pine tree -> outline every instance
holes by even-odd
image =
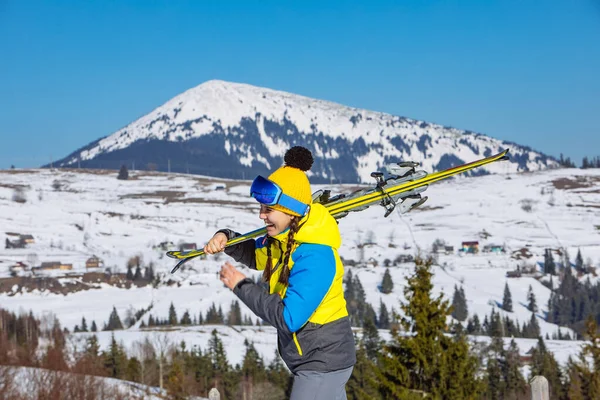
[[[373,318],[365,318],[363,325],[363,336],[362,340],[364,344],[367,355],[368,358],[373,361],[377,360],[380,352],[381,346],[379,333],[376,327],[375,322]]]
[[[106,330],[122,330],[123,326],[115,307],[113,305],[113,309],[109,317],[108,325],[106,326]]]
[[[388,294],[392,292],[394,286],[392,278],[388,268],[386,268],[381,285],[381,292],[385,294]]]
[[[575,268],[577,272],[582,273],[584,272],[583,261],[582,255],[580,249],[578,249],[578,250],[575,262]]]
[[[505,284],[503,299],[502,309],[509,312],[513,312],[512,296],[510,290],[508,286],[508,283]]]
[[[177,325],[178,320],[174,305],[172,302],[171,302],[169,310],[168,323],[170,325]]]
[[[521,398],[527,393],[527,385],[521,372],[522,364],[520,359],[519,350],[514,339],[512,339],[510,343],[509,348],[505,351],[504,356],[505,361],[504,363],[503,372],[506,390],[504,398],[508,399],[511,398]]]
[[[240,306],[238,301],[236,300],[231,303],[231,304],[227,319],[227,324],[231,326],[237,325],[241,325],[242,323],[242,319]]]
[[[127,357],[122,347],[117,343],[113,333],[111,336],[111,343],[108,350],[103,354],[104,361],[104,365],[108,372],[110,378],[111,377],[120,379],[120,378],[124,377],[127,361]]]
[[[452,314],[451,314],[453,318],[459,321],[465,321],[468,317],[468,313],[466,301],[463,288],[459,290],[455,284],[452,305]]]
[[[544,273],[553,275],[556,274],[556,266],[553,258],[551,249],[545,249],[544,258]]]
[[[136,281],[140,281],[142,278],[141,266],[140,268],[139,264],[136,268],[135,273],[133,277],[133,280]]]
[[[532,313],[536,313],[538,311],[535,294],[534,293],[531,285],[529,285],[528,293],[527,295],[528,303],[528,307],[527,307]]]
[[[242,389],[243,393],[242,398],[252,398],[253,388],[257,383],[265,381],[267,377],[264,362],[256,350],[253,344],[246,339],[244,343],[246,351],[242,363],[241,371],[242,379]]]
[[[87,332],[88,330],[87,323],[85,317],[82,317],[81,327],[81,331],[83,332]]]
[[[132,267],[129,264],[127,267],[126,279],[132,281],[134,278]]]
[[[474,316],[468,320],[467,326],[466,330],[468,334],[476,335],[480,335],[481,333],[481,326],[478,315],[474,313]]]
[[[282,397],[289,398],[290,393],[293,380],[292,376],[287,369],[283,364],[277,350],[275,350],[275,355],[272,361],[269,365],[267,369],[267,380],[278,388],[282,389],[284,396],[280,396]]]
[[[145,268],[145,272],[144,277],[148,282],[152,282],[155,280],[155,276],[154,269],[152,263],[147,267]]]
[[[387,308],[381,299],[380,300],[379,312],[378,323],[378,328],[381,329],[389,329],[390,327],[390,322],[389,313]]]
[[[381,398],[377,390],[377,378],[374,372],[377,366],[367,355],[367,351],[364,342],[360,340],[356,355],[356,363],[353,369],[352,374],[346,386],[346,391],[348,396],[348,400],[375,400]]]
[[[190,315],[188,310],[186,310],[183,315],[180,322],[181,325],[191,325],[192,323]]]
[[[467,399],[476,398],[481,390],[481,383],[477,375],[477,360],[468,353],[468,346],[464,335],[451,338],[444,335],[446,328],[446,319],[450,312],[448,301],[443,298],[443,294],[436,298],[432,298],[432,260],[424,261],[418,258],[415,262],[415,274],[408,279],[404,292],[406,303],[400,304],[404,315],[399,321],[406,334],[400,334],[399,330],[393,329],[391,333],[391,340],[384,346],[381,369],[377,369],[380,394],[385,398],[407,398],[424,392],[435,398],[458,398]]]
[[[97,327],[94,319],[92,322],[92,324],[90,330],[92,332],[97,332]]]
[[[545,377],[548,381],[550,389],[550,398],[553,400],[558,400],[561,398],[563,391],[561,373],[559,366],[551,352],[548,352],[543,339],[539,336],[537,346],[532,351],[531,371],[530,376],[540,375]]]
[[[212,362],[214,381],[214,385],[219,391],[223,392],[224,390],[226,374],[229,372],[229,366],[223,344],[217,333],[216,329],[213,329],[210,340],[209,338],[208,351]]]
[[[122,180],[127,180],[129,176],[128,175],[128,171],[126,166],[124,165],[122,165],[120,169],[118,174],[117,179]]]

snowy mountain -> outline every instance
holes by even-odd
[[[213,80],[204,83],[175,97],[153,111],[114,133],[91,143],[56,162],[54,166],[117,169],[124,164],[134,169],[179,172],[238,179],[265,173],[281,165],[284,152],[293,145],[300,144],[309,148],[316,157],[311,176],[312,182],[368,182],[371,173],[387,163],[408,160],[419,162],[429,171],[445,169],[458,164],[498,152],[506,148],[510,149],[511,163],[486,167],[473,173],[532,171],[556,167],[556,161],[530,148],[492,138],[479,134],[398,116],[349,107],[334,103],[249,85]]]
[[[115,332],[117,338],[128,346],[146,336],[160,334],[160,329],[140,328],[142,320],[147,324],[150,317],[166,318],[172,301],[180,318],[186,310],[193,316],[206,313],[213,303],[227,313],[235,296],[219,282],[216,272],[227,256],[195,260],[173,275],[168,274],[174,263],[156,245],[170,241],[169,250],[184,242],[194,243],[200,248],[218,228],[229,227],[245,233],[260,226],[256,203],[248,195],[250,182],[210,178],[192,175],[131,171],[129,181],[117,180],[115,170],[0,170],[0,243],[13,240],[16,234],[31,235],[34,241],[23,248],[0,248],[0,307],[16,312],[32,310],[36,316],[55,314],[63,326],[71,330],[84,318],[102,327],[114,306],[123,320],[137,311],[151,309],[129,329]],[[343,242],[340,252],[349,270],[361,280],[368,301],[377,310],[381,302],[398,312],[406,277],[412,273],[413,263],[401,262],[389,268],[395,285],[392,292],[386,295],[379,290],[387,261],[429,250],[435,240],[442,239],[454,249],[447,254],[439,254],[433,282],[435,292],[451,297],[455,285],[464,286],[470,316],[477,314],[481,321],[492,309],[522,325],[532,317],[527,307],[527,290],[531,284],[540,309],[536,315],[543,335],[557,333],[558,326],[544,321],[550,290],[534,277],[507,278],[507,273],[518,267],[535,267],[543,259],[545,248],[567,248],[572,260],[579,249],[590,265],[600,268],[600,170],[555,169],[530,173],[493,174],[479,177],[464,177],[431,185],[425,193],[430,198],[423,207],[404,215],[393,213],[386,219],[381,206],[351,214],[340,221]],[[157,274],[163,274],[162,284],[124,287],[104,282],[84,281],[85,262],[94,254],[114,273],[125,273],[128,259],[139,254],[144,266],[154,263]],[[252,340],[266,361],[273,360],[276,334],[271,328],[254,326],[216,327],[223,338],[231,362],[241,362],[244,338]],[[56,286],[27,289],[19,276],[11,278],[9,268],[17,262],[34,265],[53,261],[73,265],[73,270],[40,273],[35,276],[54,276]],[[206,348],[213,326],[198,325],[168,329],[174,342],[184,341]],[[506,253],[461,254],[461,242],[478,240],[481,247],[491,244],[502,245]],[[580,341],[556,341],[547,346],[560,353],[561,363],[579,351]],[[514,311],[508,312],[500,309],[506,282],[512,293]],[[519,339],[518,343],[524,354],[535,340]],[[103,347],[108,345],[111,332],[101,332],[98,337]],[[336,191],[348,193],[355,185],[335,186]],[[363,253],[366,266],[350,267]],[[243,304],[242,315],[257,320]],[[243,269],[244,273],[255,276],[256,272]],[[17,273],[25,278],[30,271]],[[327,186],[314,185],[313,191]]]

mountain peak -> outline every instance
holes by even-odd
[[[304,145],[312,151],[316,161],[311,173],[315,180],[346,182],[368,181],[370,173],[387,163],[408,160],[419,162],[428,170],[438,170],[498,152],[506,148],[510,149],[513,161],[506,166],[491,166],[481,172],[507,172],[535,170],[557,166],[555,161],[528,148],[471,132],[384,113],[355,108],[276,90],[219,80],[210,80],[184,92],[124,128],[77,151],[57,163],[62,166],[82,165],[89,167],[118,169],[122,164],[134,165],[143,168],[195,173],[214,176],[242,178],[257,173],[265,173],[281,164],[285,150],[294,145]]]

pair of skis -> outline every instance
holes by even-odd
[[[478,160],[431,174],[421,170],[415,170],[419,163],[409,162],[403,162],[386,166],[386,172],[375,172],[370,175],[376,180],[376,186],[356,191],[349,194],[342,194],[332,197],[330,195],[330,190],[320,190],[313,194],[313,203],[323,204],[334,218],[339,219],[351,212],[361,211],[375,204],[381,205],[386,209],[385,218],[397,207],[401,213],[407,212],[423,204],[428,199],[420,195],[430,184],[493,162],[508,159],[508,149],[497,154]],[[175,272],[187,261],[205,254],[203,250],[194,250],[186,252],[174,251],[168,251],[166,256],[179,260],[170,273]],[[234,245],[266,234],[266,228],[262,227],[228,241],[226,247]]]

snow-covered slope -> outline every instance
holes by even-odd
[[[36,242],[23,249],[0,249],[0,276],[9,277],[9,266],[19,261],[30,262],[60,261],[73,264],[75,273],[85,272],[85,259],[95,254],[114,272],[125,272],[127,259],[141,254],[145,266],[152,261],[158,271],[179,284],[123,289],[101,283],[97,289],[63,295],[38,290],[24,294],[16,284],[0,296],[0,307],[15,311],[32,309],[38,316],[53,312],[67,328],[72,329],[85,316],[89,325],[93,319],[101,328],[114,305],[123,320],[128,312],[154,306],[142,319],[147,322],[150,314],[165,319],[172,301],[180,318],[186,309],[194,316],[205,313],[213,302],[226,313],[235,296],[219,282],[216,272],[226,257],[192,261],[187,268],[173,275],[167,275],[174,262],[152,247],[162,242],[195,242],[199,248],[219,228],[230,227],[244,233],[260,226],[256,203],[248,197],[249,182],[208,178],[191,175],[133,172],[131,181],[117,181],[115,172],[75,170],[0,171],[0,244],[11,237],[8,233],[32,234]],[[451,297],[454,285],[464,285],[470,314],[479,314],[480,320],[502,301],[504,285],[507,281],[513,296],[514,312],[498,311],[523,324],[532,316],[525,306],[528,286],[532,286],[540,309],[538,319],[543,335],[556,333],[558,327],[543,320],[550,291],[534,278],[506,278],[506,272],[542,260],[544,248],[567,248],[573,260],[578,249],[595,267],[600,265],[600,170],[559,169],[532,173],[502,174],[454,179],[433,184],[425,193],[431,198],[423,207],[403,216],[393,213],[385,220],[381,206],[350,215],[339,222],[344,244],[339,252],[345,260],[358,260],[360,253],[358,245],[371,241],[377,243],[364,247],[368,267],[348,267],[360,278],[369,301],[377,311],[380,301],[397,310],[403,297],[404,277],[413,271],[410,262],[390,268],[395,287],[391,294],[382,294],[378,289],[385,269],[383,265],[386,259],[393,260],[401,254],[413,255],[419,250],[428,250],[437,238],[454,247],[453,254],[440,255],[434,277],[435,291]],[[254,327],[220,328],[226,335],[230,361],[241,361],[244,337],[253,339],[267,361],[273,358],[275,334],[272,329]],[[507,254],[481,254],[460,256],[457,251],[463,241],[479,240],[481,246],[494,243],[505,246]],[[199,326],[180,329],[172,338],[189,340],[205,349],[212,328]],[[139,323],[128,330],[117,332],[118,338],[128,343],[153,333],[139,328]],[[532,258],[516,260],[510,254],[521,249],[527,249]],[[63,283],[79,279],[59,272]],[[26,200],[23,204],[12,200],[18,191]],[[573,349],[572,354],[579,350],[576,342],[563,346]],[[351,186],[335,186],[342,192],[351,190]],[[109,335],[101,334],[101,343],[108,343]],[[251,316],[251,312],[242,305],[242,315]],[[479,235],[485,230],[490,236],[483,240]],[[315,185],[314,190],[325,186]]]
[[[179,95],[125,127],[74,152],[53,165],[119,169],[122,164],[165,171],[198,173],[213,176],[243,178],[244,174],[263,173],[279,165],[285,152],[290,146],[299,144],[309,147],[317,159],[312,171],[314,181],[367,182],[371,172],[393,159],[418,161],[429,170],[441,170],[468,160],[496,153],[506,148],[511,149],[512,163],[487,167],[477,172],[500,172],[533,171],[557,166],[557,162],[526,147],[471,132],[388,114],[359,109],[279,91],[243,84],[213,80],[204,83]]]

